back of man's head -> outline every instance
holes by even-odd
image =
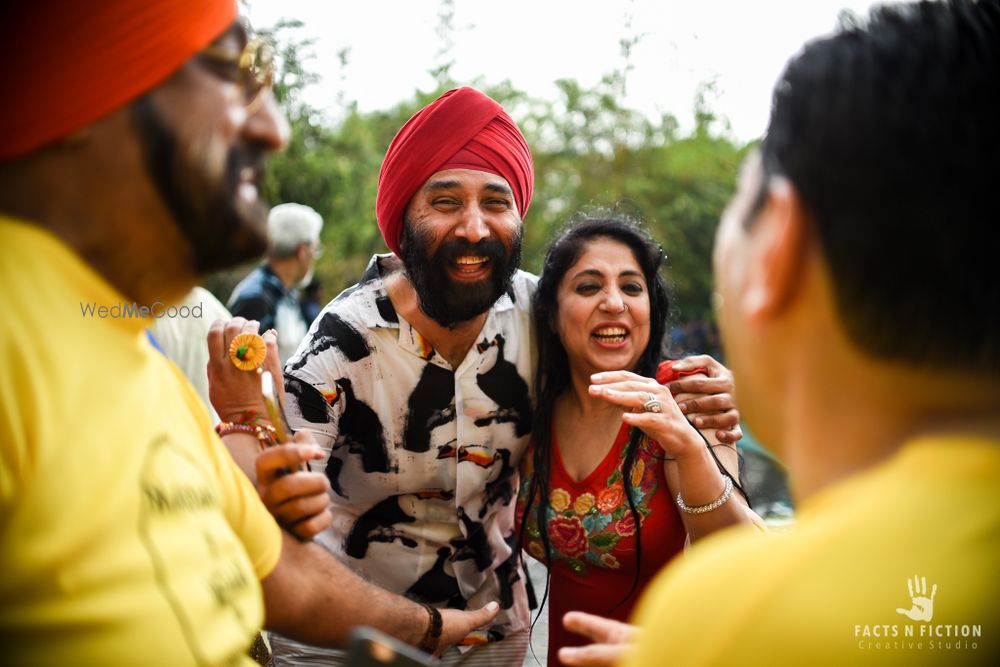
[[[295,254],[300,244],[304,243],[314,245],[318,244],[323,221],[320,215],[311,207],[295,203],[287,203],[272,207],[268,219],[268,256],[274,258],[288,257]]]
[[[952,0],[875,8],[867,21],[847,16],[836,34],[810,43],[790,62],[775,89],[771,118],[762,149],[765,175],[784,175],[794,184],[812,217],[832,275],[839,315],[851,340],[868,354],[914,366],[996,376],[1000,373],[1000,271],[994,269],[1000,242],[1000,199],[993,190],[1000,171],[1000,0]]]

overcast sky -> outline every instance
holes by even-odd
[[[715,81],[716,94],[711,107],[730,121],[732,134],[742,142],[758,137],[765,128],[771,89],[786,60],[808,39],[831,30],[844,7],[863,13],[874,3],[868,0],[559,0],[455,0],[451,75],[464,84],[480,78],[485,86],[509,79],[515,87],[539,98],[556,99],[555,80],[572,77],[587,87],[623,63],[619,42],[623,37],[642,36],[632,53],[626,105],[650,114],[672,112],[686,129],[691,125],[694,94],[699,82]],[[313,0],[248,0],[248,13],[255,27],[269,27],[283,17],[299,19],[305,24],[299,35],[316,39],[315,58],[308,66],[323,78],[307,92],[306,100],[335,118],[339,91],[365,111],[387,108],[419,89],[428,90],[434,86],[429,70],[440,62],[441,41],[437,35],[441,0],[363,0],[347,3]],[[347,68],[339,67],[337,51],[350,48]]]

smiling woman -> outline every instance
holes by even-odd
[[[531,555],[549,565],[550,578],[549,664],[559,664],[558,648],[583,643],[562,629],[562,614],[575,609],[620,619],[627,618],[641,589],[668,560],[681,552],[687,539],[695,540],[725,526],[754,519],[744,499],[732,493],[739,470],[734,446],[721,445],[714,432],[705,439],[687,420],[664,384],[688,376],[714,376],[713,402],[721,415],[733,416],[731,375],[709,356],[698,359],[698,365],[660,361],[668,304],[665,285],[658,272],[662,259],[661,247],[635,225],[627,220],[592,218],[570,226],[548,249],[533,308],[539,353],[536,387],[538,402],[531,447],[522,460],[518,508],[521,542]]]
[[[565,347],[573,352],[575,366],[587,375],[605,370],[631,369],[635,368],[650,339],[650,299],[646,280],[632,250],[626,245],[607,237],[598,237],[588,243],[580,257],[560,283],[558,290],[559,315],[555,323],[556,332]]]

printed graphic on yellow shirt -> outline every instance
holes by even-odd
[[[149,444],[140,479],[142,499],[138,530],[152,561],[158,586],[174,613],[193,656],[199,664],[220,664],[230,657],[215,654],[221,647],[245,647],[257,629],[253,621],[256,599],[254,595],[256,578],[248,559],[223,518],[217,491],[202,468],[204,464],[171,440],[168,434],[161,434]]]
[[[854,628],[854,634],[858,642],[857,649],[876,652],[895,651],[977,651],[982,637],[982,624],[973,622],[949,623],[932,623],[934,615],[934,601],[938,591],[938,584],[932,583],[928,594],[927,577],[915,575],[905,581],[910,602],[910,607],[896,607],[895,612],[917,623],[857,624]]]
[[[907,580],[907,585],[912,605],[910,609],[896,608],[896,612],[908,616],[911,620],[928,622],[932,620],[933,614],[933,601],[937,591],[937,584],[933,584],[930,597],[926,597],[927,591],[927,584],[926,577],[920,577],[914,576],[912,580]]]

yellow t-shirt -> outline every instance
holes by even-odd
[[[653,665],[750,667],[758,665],[939,665],[996,664],[1000,646],[1000,442],[956,437],[915,439],[885,463],[823,491],[802,506],[797,526],[788,534],[762,537],[737,528],[707,540],[659,575],[642,600],[635,619],[643,628],[638,646],[626,665]]]
[[[0,217],[0,504],[0,661],[14,665],[212,665],[253,664],[242,656],[262,622],[263,607],[259,581],[275,567],[281,552],[281,532],[214,432],[205,410],[181,373],[150,345],[143,330],[150,320],[121,315],[124,298],[57,239],[39,228]]]

